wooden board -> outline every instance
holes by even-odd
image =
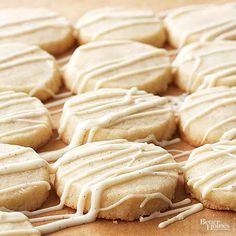
[[[111,221],[101,220],[88,224],[69,228],[49,235],[59,236],[90,235],[96,236],[107,235],[119,236],[126,235],[132,236],[133,235],[147,236],[154,235],[200,235],[204,234],[209,235],[236,235],[236,213],[227,211],[218,211],[206,209],[193,215],[182,221],[173,224],[164,229],[159,229],[158,224],[166,218],[162,218],[142,223],[136,222],[119,222],[115,224]],[[34,0],[0,0],[0,8],[11,7],[42,7],[52,9],[60,13],[68,18],[73,23],[85,12],[91,9],[99,7],[119,5],[136,8],[151,9],[157,12],[161,10],[164,10],[188,4],[196,4],[209,2],[214,3],[218,3],[227,2],[223,0],[206,1],[202,0],[146,0],[83,0],[42,0],[38,1]],[[57,136],[56,131],[54,136],[47,146],[43,147],[40,151],[45,150],[53,150],[65,146],[60,140],[54,140]],[[180,176],[178,188],[176,190],[176,201],[177,201],[190,196],[187,196],[184,190],[183,180]],[[52,189],[50,195],[47,201],[42,207],[47,207],[57,204],[60,201]],[[167,149],[173,148],[185,150],[190,150],[193,148],[185,143],[180,143],[168,147]],[[169,88],[167,95],[177,95],[182,93],[173,86]],[[59,214],[72,213],[73,209],[65,208],[63,210],[57,211],[49,214]],[[53,123],[57,128],[61,114],[53,115]],[[62,87],[62,91],[66,91]]]

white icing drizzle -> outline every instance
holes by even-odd
[[[57,159],[67,151],[77,146],[87,142],[92,142],[92,141],[97,129],[111,126],[119,122],[134,118],[141,117],[157,113],[158,114],[162,114],[173,111],[168,107],[167,99],[160,97],[153,96],[142,91],[138,91],[134,88],[129,90],[118,90],[111,94],[110,90],[103,90],[103,92],[98,94],[89,93],[79,97],[79,96],[68,101],[64,106],[64,113],[61,120],[61,125],[59,131],[60,135],[64,132],[67,123],[70,116],[73,114],[79,115],[84,113],[88,114],[94,112],[98,112],[111,107],[118,107],[126,105],[129,105],[129,107],[118,111],[111,112],[104,116],[99,118],[86,120],[78,124],[75,130],[69,145],[63,149],[51,152],[40,153],[41,157],[48,161],[53,161]],[[87,102],[100,98],[108,98],[106,102],[99,104],[87,106],[85,110],[79,109],[78,111],[75,106],[80,103]],[[115,102],[113,101],[109,102],[109,98],[113,96],[118,96],[118,98]],[[156,108],[148,113],[144,111],[151,108]],[[87,140],[85,140],[86,134],[88,134]]]
[[[209,170],[207,173],[197,176],[188,178],[187,184],[192,186],[195,189],[202,186],[201,195],[204,200],[208,195],[210,193],[214,191],[234,191],[236,185],[227,185],[228,182],[233,180],[236,178],[236,174],[235,167],[236,169],[236,164],[229,163],[231,164],[226,164],[222,165],[218,168],[214,168],[213,170]],[[196,149],[192,152],[189,159],[183,169],[184,172],[188,172],[192,168],[203,162],[214,159],[215,160],[218,158],[236,158],[236,153],[235,143],[229,141],[227,142],[222,142],[214,144],[209,145],[209,144]],[[198,158],[194,158],[197,154]],[[221,186],[226,184],[226,186]]]
[[[161,23],[160,18],[150,11],[142,11],[128,10],[119,8],[115,9],[114,8],[109,10],[106,9],[98,11],[94,11],[90,12],[83,17],[79,20],[76,26],[79,30],[81,30],[86,27],[89,27],[94,24],[100,23],[101,21],[108,20],[114,24],[110,24],[104,25],[103,23],[103,27],[100,27],[98,32],[97,32],[92,36],[92,40],[97,40],[101,38],[101,37],[114,31],[130,27],[142,25],[149,25],[151,24],[156,25]]]
[[[93,179],[82,187],[78,199],[77,212],[74,214],[49,216],[31,219],[31,222],[41,222],[49,220],[57,220],[59,221],[36,227],[43,235],[61,229],[94,221],[100,211],[106,211],[118,206],[129,199],[134,198],[141,198],[143,200],[139,207],[142,208],[147,204],[149,200],[156,199],[160,199],[167,203],[171,207],[177,207],[182,206],[191,202],[191,199],[186,199],[177,203],[174,203],[160,192],[148,194],[130,194],[125,196],[115,203],[107,207],[103,208],[100,207],[100,203],[103,190],[123,182],[149,175],[160,175],[178,178],[178,175],[167,172],[167,170],[178,169],[178,163],[166,163],[166,161],[172,158],[166,151],[157,147],[152,150],[153,145],[140,143],[129,143],[124,140],[110,140],[112,141],[97,142],[81,146],[68,152],[53,165],[53,169],[56,170],[67,163],[71,163],[79,158],[88,157],[101,152],[107,153],[109,151],[105,156],[89,158],[83,162],[71,166],[57,176],[58,180],[69,174],[73,176],[70,180],[66,182],[62,192],[60,204],[55,206],[33,212],[24,212],[29,215],[34,215],[54,210],[60,209],[63,207],[71,185],[79,180],[102,170],[109,168],[107,172]],[[186,211],[181,215],[177,215],[175,220],[173,222],[184,218],[200,210],[200,206],[189,206],[186,208],[177,210],[177,212]],[[100,165],[89,170],[85,173],[80,174],[78,170],[90,162],[105,160],[103,159],[109,159],[109,163]],[[91,199],[91,206],[88,213],[84,214],[85,206],[85,198],[89,195]],[[135,161],[147,155],[154,158],[141,163]],[[127,163],[125,167],[113,168],[122,163]],[[81,150],[79,157],[77,149]]]
[[[15,128],[11,130],[5,132],[1,132],[0,137],[1,138],[11,135],[16,135],[27,131],[31,131],[36,129],[39,128],[50,128],[51,124],[49,123],[51,122],[48,111],[43,107],[40,108],[31,109],[27,109],[19,111],[17,110],[13,112],[5,114],[0,115],[0,125],[4,123],[21,122],[27,123],[28,124],[23,127]],[[24,93],[20,93],[8,92],[9,91],[0,93],[0,109],[4,109],[13,106],[17,106],[18,104],[27,103],[29,104],[35,101],[39,101],[35,98],[29,97]],[[48,121],[44,120],[37,119],[35,118],[40,118],[42,116],[48,117]]]
[[[43,29],[50,28],[61,28],[68,27],[69,25],[67,21],[63,18],[52,12],[48,11],[42,11],[41,15],[38,15],[39,11],[37,12],[36,16],[30,16],[26,14],[28,13],[23,11],[22,14],[26,13],[25,14],[25,19],[18,19],[13,21],[1,23],[0,28],[0,39],[5,39],[11,37],[16,37],[25,35],[30,33],[39,31]],[[10,11],[9,11],[9,16],[15,13]]]
[[[9,235],[27,235],[29,234],[40,235],[40,232],[29,223],[28,219],[24,214],[17,212],[0,212],[0,225],[8,225],[8,227],[6,229],[2,230],[0,230],[0,235],[4,236]]]
[[[167,203],[170,207],[174,208],[182,206],[191,202],[190,198],[179,202],[174,203],[160,192],[147,194],[130,194],[125,196],[113,204],[105,208],[101,208],[100,203],[103,190],[123,182],[144,176],[153,175],[173,177],[178,179],[178,175],[166,171],[175,169],[178,170],[179,166],[177,163],[165,163],[173,157],[164,150],[149,144],[137,143],[129,143],[124,140],[112,140],[110,141],[96,142],[78,147],[68,152],[56,162],[52,165],[52,169],[56,171],[62,166],[75,161],[81,158],[91,156],[88,159],[67,168],[57,176],[57,180],[68,175],[74,176],[70,180],[66,182],[61,195],[61,200],[58,205],[32,212],[24,212],[26,215],[31,216],[56,210],[62,209],[65,203],[71,185],[80,180],[110,167],[107,172],[99,176],[94,178],[88,183],[83,186],[80,192],[77,205],[77,212],[74,214],[56,215],[34,218],[29,221],[34,222],[42,222],[52,220],[58,220],[58,221],[35,227],[43,234],[47,234],[64,228],[91,222],[95,221],[100,211],[105,211],[113,209],[129,199],[135,198],[139,198],[143,199],[139,207],[142,208],[152,199],[160,199]],[[152,218],[182,212],[175,217],[160,224],[159,227],[164,227],[178,220],[181,220],[190,215],[202,210],[202,204],[196,204],[196,205],[184,207],[162,213],[154,213],[149,217],[140,218],[140,221],[145,221]],[[91,169],[84,173],[80,174],[79,170],[89,163],[103,160],[106,159],[110,162]],[[85,206],[85,198],[90,194],[91,202],[91,206],[88,213],[84,214]],[[143,162],[139,162],[139,159],[146,156],[154,157]],[[108,153],[104,156],[96,157],[92,156],[99,153]],[[117,166],[122,163],[127,165],[113,169]],[[81,151],[79,156],[77,149]]]
[[[118,30],[134,26],[143,25],[148,25],[153,24],[154,26],[161,23],[159,18],[154,18],[156,19],[151,19],[145,20],[147,19],[139,20],[131,20],[128,22],[120,23],[103,30],[95,34],[94,35],[92,39],[93,40],[98,40],[103,36],[107,34],[115,31]]]
[[[184,32],[181,36],[179,45],[182,47],[185,45],[190,37],[197,34],[200,36],[199,41],[207,41],[217,39],[222,39],[229,38],[235,35],[235,22],[236,18],[231,11],[230,15],[227,15],[227,8],[230,10],[235,8],[235,6],[231,4],[225,4],[220,6],[208,5],[208,8],[205,6],[192,6],[185,8],[181,8],[168,15],[167,20],[168,21],[174,20],[174,18],[181,16],[185,14],[189,14],[189,17],[191,17],[191,13],[195,11],[204,12],[207,8],[211,13],[211,10],[215,11],[219,11],[219,13],[220,14],[225,14],[226,17],[223,19],[218,19],[215,21],[209,18],[209,22],[207,24],[205,21],[203,25],[200,21],[199,26],[195,27],[192,29]],[[222,11],[224,13],[220,13]]]
[[[56,107],[64,105],[64,103],[70,99],[72,94],[71,92],[65,92],[54,96],[54,99],[57,99],[51,102],[46,103],[45,106],[48,109],[53,109],[55,110],[49,112],[51,113],[49,114],[54,115],[62,112],[63,108],[55,109],[53,108],[57,108]]]
[[[39,47],[33,46],[24,46],[24,48],[22,44],[22,49],[15,49],[15,51],[9,55],[0,58],[0,71],[6,70],[10,70],[9,73],[10,73],[12,68],[23,65],[32,63],[41,62],[53,62],[54,58],[51,55],[47,54],[42,54],[40,53],[41,49]],[[56,94],[51,90],[53,89],[48,88],[46,84],[44,83],[32,85],[31,89],[29,93],[30,96],[34,96],[36,92],[41,89],[49,94],[53,97]]]
[[[48,190],[48,192],[51,188],[50,184],[46,181],[35,181],[33,182],[26,183],[15,185],[17,186],[12,186],[7,188],[1,189],[0,188],[0,193],[3,194],[8,193],[14,191],[16,191],[20,189],[24,189],[29,187],[40,186],[45,186]],[[31,166],[30,165],[30,169],[32,167],[32,168],[36,166]]]
[[[142,68],[135,69],[122,72],[118,72],[113,76],[108,74],[116,70],[121,69],[139,62],[144,60],[148,60],[156,57],[165,56],[167,51],[159,49],[155,50],[138,54],[134,56],[134,55],[107,61],[100,63],[96,64],[93,66],[85,70],[79,71],[77,75],[72,84],[71,89],[74,92],[81,93],[85,92],[85,88],[89,80],[95,77],[100,77],[102,78],[97,80],[95,85],[94,90],[101,88],[103,84],[109,82],[119,80],[125,78],[129,76],[137,75],[148,72],[156,71],[170,67],[170,63],[165,63],[151,66]],[[98,41],[98,42],[83,46],[76,50],[81,51],[111,46],[116,46],[122,44],[130,44],[130,42],[124,41],[112,42],[106,41],[102,43]]]
[[[46,55],[37,55],[39,56],[24,57],[17,60],[12,61],[13,57],[12,55],[11,61],[7,63],[7,62],[3,64],[2,62],[0,65],[0,70],[4,70],[8,69],[21,65],[28,63],[32,63],[36,62],[49,60],[53,60],[54,59],[50,56]]]
[[[189,13],[194,11],[198,11],[202,9],[202,10],[206,9],[206,5],[192,5],[190,6],[185,6],[169,12],[168,17],[172,18],[172,19],[180,16],[184,14]]]
[[[171,57],[171,56],[175,56],[178,55],[179,51],[179,49],[173,49],[171,50],[167,50],[167,55]]]
[[[53,101],[46,104],[45,103],[45,108],[46,106],[49,110],[49,108],[53,108],[61,105],[65,105],[64,104],[68,99],[69,101],[69,96],[68,98],[64,98],[59,100]]]
[[[173,155],[173,158],[176,159],[187,156],[192,152],[190,151],[185,151],[177,149],[168,149],[168,153],[169,152],[173,153],[171,152],[176,153],[178,154]]]
[[[71,57],[71,55],[68,55],[57,59],[57,63],[61,68],[65,66],[69,61]]]
[[[198,119],[203,117],[213,110],[218,108],[222,106],[226,106],[233,103],[236,103],[236,89],[234,86],[233,88],[229,88],[215,89],[205,90],[201,92],[193,94],[186,98],[184,105],[181,107],[180,112],[185,112],[185,111],[193,108],[205,103],[209,103],[211,105],[206,106],[206,107],[195,114],[191,115],[191,117],[186,120],[183,125],[183,129],[184,131],[194,122]],[[214,124],[206,130],[206,131],[201,141],[202,145],[205,142],[210,133],[221,127],[222,127],[227,124],[227,123],[236,121],[236,117],[234,116],[232,117],[227,117],[219,122],[219,123]],[[222,134],[222,140],[228,140],[233,139],[236,135],[236,131],[234,128],[229,130]]]
[[[181,142],[180,138],[176,138],[171,140],[167,140],[159,141],[157,140],[154,134],[152,134],[148,135],[146,138],[142,139],[138,139],[134,141],[136,142],[145,143],[152,143],[158,146],[164,147],[168,146]]]
[[[179,111],[181,107],[184,102],[184,101],[188,94],[186,93],[184,93],[178,96],[164,96],[168,99],[172,106],[174,111],[175,111],[175,115],[177,116],[179,115]]]
[[[176,209],[167,211],[162,213],[163,212],[155,212],[150,215],[151,216],[146,217],[142,217],[140,218],[140,222],[144,222],[153,219],[170,215],[181,212],[181,213],[165,221],[160,223],[158,227],[160,228],[164,228],[170,224],[184,219],[187,217],[200,211],[203,210],[203,206],[201,203],[197,203],[197,204]]]
[[[222,135],[220,140],[222,141],[231,140],[235,139],[236,137],[236,128],[233,128],[229,130]],[[235,120],[235,116],[234,119],[232,120]]]
[[[208,56],[216,55],[218,58],[217,53],[220,57],[220,55],[226,52],[236,51],[236,44],[230,43],[229,45],[220,43],[215,43],[216,48],[215,49],[207,50],[207,47],[215,44],[205,42],[207,43],[195,43],[186,47],[182,50],[173,63],[173,66],[178,68],[187,63],[194,61],[193,68],[191,75],[188,82],[187,91],[190,92],[201,79],[202,82],[198,89],[199,90],[216,86],[217,82],[219,79],[228,77],[236,74],[236,68],[235,70],[236,62],[230,60],[230,61],[222,63],[216,65],[214,64],[206,69],[202,71],[197,72],[205,59],[207,61]],[[207,51],[199,53],[193,51],[204,47]]]
[[[42,168],[42,167],[49,168],[48,163],[44,160],[40,158],[33,158],[24,160],[23,158],[19,158],[22,159],[16,163],[15,162],[5,162],[7,163],[2,162],[0,168],[0,176],[5,175],[10,175],[14,173],[23,172],[32,170]],[[45,186],[48,190],[49,191],[51,187],[50,188],[50,184],[46,181],[42,180],[40,181],[31,181],[24,183],[19,183],[12,186],[1,188],[0,191],[1,194],[8,194],[11,192],[13,192],[25,189],[29,187],[34,187]],[[10,151],[4,153],[0,153],[0,161],[5,160],[5,159],[8,161],[8,159],[14,158],[17,156],[26,154],[28,152],[32,152],[34,151],[30,148],[26,148],[21,147],[23,148],[17,148],[16,150]],[[1,219],[1,215],[0,213],[0,217]]]

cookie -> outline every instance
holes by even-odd
[[[190,43],[198,41],[204,42],[202,41],[235,40],[236,38],[235,24],[236,16],[236,7],[235,3],[226,3],[228,4],[214,5],[198,5],[188,6],[177,9],[170,12],[165,20],[165,24],[167,28],[168,34],[169,43],[174,47],[178,48]]]
[[[31,147],[35,149],[47,143],[52,135],[52,126],[49,112],[44,106],[37,98],[31,97],[24,93],[18,93],[10,91],[0,92],[0,143],[14,144]]]
[[[209,143],[214,143],[220,140],[231,140],[236,138],[236,94],[236,88],[217,87],[196,92],[187,97],[184,102],[180,109],[179,116],[179,124],[182,137],[189,143],[194,146],[198,146]]]
[[[152,144],[128,142],[124,140],[111,140],[113,141],[96,142],[90,143],[73,149],[57,161],[55,165],[57,169],[55,183],[57,194],[61,197],[61,201],[71,208],[77,209],[78,214],[89,212],[85,217],[89,218],[98,213],[98,217],[109,219],[120,219],[129,221],[134,220],[143,215],[148,215],[157,210],[163,210],[169,207],[174,194],[178,179],[178,165],[167,151],[159,147]]]
[[[60,76],[59,69],[54,58],[49,54],[36,46],[32,46],[23,44],[11,43],[13,44],[0,44],[0,91],[8,91],[10,90],[18,92],[24,92],[29,94],[29,95],[38,97],[41,100],[45,100],[49,98],[54,96],[59,89],[61,85],[61,80]]]
[[[0,206],[11,210],[20,211],[25,211],[34,210],[40,207],[47,198],[50,189],[49,178],[49,170],[47,162],[39,157],[39,155],[31,148],[26,148],[21,146],[4,144],[0,144]]]
[[[69,22],[64,18],[60,16],[56,13],[45,9],[33,8],[7,8],[0,10],[0,44],[7,43],[15,43],[15,42],[28,44],[33,45],[37,45],[52,54],[59,54],[65,51],[74,45],[73,29]]]
[[[65,142],[75,146],[83,144],[87,142],[109,140],[123,138],[132,141],[144,138],[151,134],[158,140],[167,140],[174,134],[176,125],[173,111],[166,98],[160,97],[135,89],[126,90],[122,89],[101,89],[96,91],[75,96],[67,101],[64,106],[62,117],[60,123],[59,132],[60,136]]]
[[[39,231],[33,227],[29,221],[29,219],[23,214],[19,212],[4,212],[0,211],[0,226],[1,224],[0,231],[0,235],[6,235],[17,236],[21,235],[26,236],[39,236],[41,235]]]
[[[236,86],[236,41],[221,41],[216,42],[201,42],[193,43],[184,47],[177,56],[173,64],[175,68],[175,82],[179,88],[183,90],[191,93],[200,90],[212,87],[221,86],[226,86],[231,87]]]
[[[158,47],[162,47],[166,40],[166,33],[163,24],[161,20],[154,12],[146,10],[131,9],[119,8],[114,8],[108,7],[106,8],[96,9],[88,12],[83,16],[79,19],[76,25],[76,32],[78,41],[81,45],[92,41],[101,40],[132,40],[141,42],[152,45]]]
[[[100,41],[89,43],[78,48],[73,54],[65,69],[64,80],[66,87],[74,93],[78,94],[103,88],[123,88],[128,89],[134,87],[153,93],[162,93],[166,91],[169,83],[171,82],[171,67],[169,58],[165,49],[158,49],[148,45],[137,42],[127,41]]]
[[[186,180],[187,187],[193,196],[199,200],[207,207],[212,209],[221,210],[232,210],[236,211],[236,187],[235,183],[236,179],[236,170],[235,172],[236,164],[236,140],[231,141],[227,141],[213,144],[208,144],[194,150],[191,154],[185,166],[183,167],[185,180]]]

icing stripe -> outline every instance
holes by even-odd
[[[236,103],[236,98],[233,98],[236,94],[235,88],[231,88],[227,89],[223,88],[217,89],[212,89],[193,94],[186,98],[184,103],[180,110],[180,116],[182,117],[182,121],[181,121],[184,132],[198,119],[206,116],[212,111],[219,108],[219,107],[226,106],[231,104]],[[209,136],[211,134],[219,128],[223,127],[228,124],[236,121],[236,116],[226,117],[222,120],[213,124],[207,128],[201,140],[201,144],[204,144]],[[228,136],[228,140],[232,139],[236,137],[236,133],[235,129],[229,128],[231,130],[226,130],[222,135],[222,139]],[[193,109],[207,102],[207,107],[203,108],[199,111],[193,111],[189,118],[184,118],[186,111],[187,113],[191,109]]]
[[[111,73],[116,70],[124,68],[133,64],[138,63],[144,60],[148,60],[154,57],[164,56],[167,53],[163,50],[154,50],[150,52],[141,53],[141,54],[130,57],[115,59],[100,63],[88,69],[78,72],[78,74],[73,82],[71,89],[75,92],[81,93],[85,91],[85,88],[89,80],[97,76],[106,76],[100,80],[100,79],[96,82],[95,89],[98,89],[102,83],[113,80],[120,79],[124,78],[126,76],[130,76],[154,70],[164,69],[170,67],[169,63],[159,65],[155,65],[148,68],[137,69],[126,72],[120,72],[114,76],[104,75],[107,73]],[[110,44],[103,43],[102,46],[110,46]],[[112,46],[119,45],[119,41],[117,44],[112,44]],[[129,42],[125,44],[131,44]]]
[[[35,98],[30,97],[23,93],[5,92],[7,93],[0,93],[0,109],[7,109],[10,107],[16,107],[15,112],[12,108],[10,112],[4,113],[0,115],[0,125],[4,125],[4,123],[26,123],[25,126],[15,127],[12,129],[4,132],[4,131],[1,132],[0,137],[1,138],[12,135],[17,135],[29,131],[34,131],[38,129],[47,128],[51,129],[50,119],[48,111],[43,107],[38,107],[21,110],[17,109],[18,105],[26,103],[30,105],[32,103],[39,101]],[[44,119],[48,117],[48,120]]]
[[[194,189],[202,187],[201,193],[203,200],[213,191],[235,191],[233,185],[227,185],[227,183],[235,179],[236,175],[235,167],[236,169],[236,164],[228,163],[230,164],[224,164],[223,166],[219,167],[197,176],[188,178],[188,185],[192,186]],[[229,142],[218,143],[210,145],[205,145],[202,147],[197,149],[191,154],[189,159],[183,169],[186,173],[199,164],[211,160],[215,160],[225,158],[236,158],[236,149],[233,142],[232,143],[228,141]],[[221,186],[226,184],[226,186]],[[222,145],[226,144],[226,146]],[[194,157],[197,156],[197,158]]]
[[[232,52],[236,51],[236,43],[234,47],[231,42],[230,45],[224,45],[216,43],[215,45],[215,49],[207,50],[210,46],[215,44],[209,43],[195,43],[186,47],[185,47],[173,63],[173,67],[174,66],[180,69],[185,63],[189,63],[194,61],[193,68],[190,74],[190,77],[188,81],[188,85],[186,89],[188,91],[196,91],[196,85],[200,82],[200,86],[197,88],[198,90],[206,88],[215,86],[217,82],[220,78],[224,78],[228,75],[229,76],[235,73],[235,62],[230,60],[229,62],[217,64],[210,65],[207,69],[200,71],[200,67],[205,60],[207,63],[207,57],[216,55],[217,59],[222,54],[228,52],[232,53]],[[206,52],[199,53],[197,50],[195,53],[195,50],[205,48]]]

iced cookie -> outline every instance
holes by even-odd
[[[209,145],[209,144],[196,149],[192,152],[186,164],[183,169],[186,182],[188,190],[191,192],[192,196],[196,198],[202,202],[206,207],[218,210],[232,210],[236,211],[236,158],[236,140],[221,142]]]
[[[236,86],[236,41],[223,41],[221,42],[199,42],[190,44],[183,48],[177,56],[173,64],[175,68],[175,82],[179,88],[188,92],[193,92],[211,87],[222,86],[226,86],[231,87]]]
[[[20,211],[34,210],[40,207],[47,198],[50,189],[49,178],[49,171],[47,162],[39,157],[39,156],[33,149],[20,146],[4,144],[0,144],[0,206],[11,210]]]
[[[157,140],[167,140],[174,134],[176,125],[173,111],[167,99],[165,98],[134,89],[127,90],[121,89],[101,89],[96,91],[90,92],[76,96],[68,100],[64,105],[62,117],[60,123],[59,133],[62,139],[67,143],[71,143],[71,145],[79,145],[87,142],[107,140],[122,138],[132,141],[139,139],[145,138],[150,134],[154,135]]]
[[[18,92],[24,92],[29,94],[29,95],[38,97],[41,101],[54,96],[56,92],[58,92],[61,82],[59,70],[55,60],[51,55],[36,46],[32,46],[23,44],[11,43],[13,44],[0,44],[0,91],[7,91],[12,90]]]
[[[66,205],[77,210],[78,214],[89,212],[86,217],[92,217],[99,210],[98,217],[102,218],[111,219],[134,220],[143,215],[148,215],[154,211],[167,209],[171,204],[178,178],[178,165],[167,151],[159,147],[152,144],[128,142],[124,140],[111,140],[113,141],[96,142],[90,143],[76,148],[70,151],[57,161],[54,166],[57,167],[55,186],[58,194]]]
[[[120,8],[111,8],[107,7],[109,8],[96,9],[88,12],[77,21],[76,27],[77,37],[80,44],[84,44],[92,41],[99,40],[132,40],[150,44],[154,46],[161,47],[165,43],[166,39],[166,33],[163,24],[161,20],[154,12],[146,10],[140,10]]]
[[[29,219],[23,214],[19,212],[4,212],[0,211],[0,235],[3,236],[9,235],[14,236],[20,236],[18,235],[27,236],[39,236],[41,235],[39,231],[33,227],[29,221]]]
[[[181,47],[187,44],[197,41],[201,41],[236,40],[235,22],[236,18],[236,7],[235,3],[228,3],[221,5],[202,5],[188,6],[177,9],[170,12],[165,20],[165,22],[168,32],[168,38],[171,45],[175,47]]]
[[[236,88],[217,87],[196,92],[186,98],[183,104],[180,109],[179,120],[180,125],[180,129],[182,136],[186,141],[194,146],[199,146],[208,143],[214,143],[220,140],[231,140],[236,138]]]
[[[80,47],[75,51],[66,67],[64,75],[64,80],[66,87],[74,93],[78,94],[89,91],[96,90],[102,88],[123,88],[128,89],[134,87],[154,93],[160,93],[165,92],[171,80],[171,65],[165,49],[158,49],[148,45],[137,42],[127,41],[98,41],[89,43]]]
[[[45,9],[31,8],[8,8],[0,10],[0,44],[14,42],[23,43],[33,45],[37,45],[52,54],[58,54],[63,52],[70,48],[74,44],[73,29],[67,20],[56,13]]]
[[[15,144],[25,146],[29,146],[33,148],[37,148],[48,142],[52,134],[52,126],[49,112],[44,106],[37,98],[31,97],[24,93],[17,93],[9,91],[0,93],[0,142],[2,143]]]

